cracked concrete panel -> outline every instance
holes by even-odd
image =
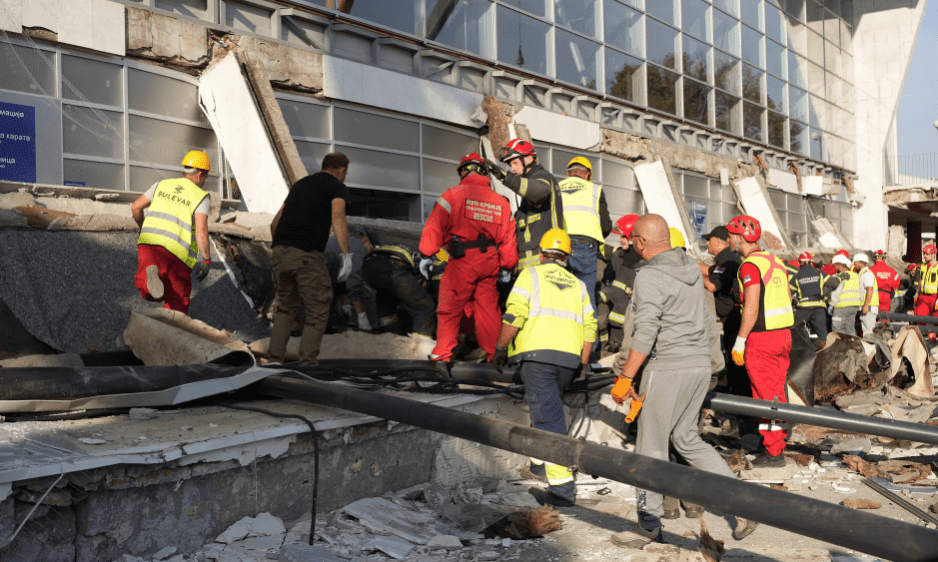
[[[58,33],[60,28],[59,23],[60,10],[59,8],[60,0],[22,0],[22,26],[28,28],[40,28],[45,29],[54,33]]]
[[[69,0],[65,2],[60,2],[58,7],[60,20],[59,40],[64,43],[90,49],[94,48],[93,35],[93,0]]]
[[[18,33],[22,33],[22,17],[23,13],[22,6],[22,0],[4,0],[0,5],[0,31]]]
[[[780,248],[770,247],[771,250],[791,248],[791,244],[786,244],[787,236],[783,233],[775,212],[764,189],[754,177],[749,177],[734,183],[740,201],[747,214],[757,219],[760,222],[764,238],[767,233],[773,236],[783,246]]]
[[[208,28],[137,8],[127,8],[127,24],[126,47],[127,53],[136,56],[153,59],[186,67],[201,67],[209,62]]]
[[[683,207],[683,202],[676,199],[674,195],[673,183],[669,173],[662,161],[652,162],[634,166],[635,175],[640,187],[648,213],[657,214],[663,217],[669,226],[679,229],[686,240],[691,238],[687,235],[688,229],[685,222],[686,210],[682,215]]]
[[[532,138],[539,141],[552,142],[558,142],[562,139],[564,146],[571,147],[581,150],[588,150],[596,148],[602,141],[599,124],[572,117],[561,115],[553,112],[531,107],[525,107],[514,116],[514,123],[526,125]]]
[[[254,37],[235,36],[230,39],[239,46],[241,53],[262,64],[271,82],[294,89],[315,92],[323,91],[323,54],[297,48]]]

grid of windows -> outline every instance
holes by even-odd
[[[721,185],[720,181],[700,175],[672,169],[673,176],[683,196],[684,202],[693,226],[695,237],[699,244],[703,244],[701,236],[708,233],[717,226],[725,225],[733,218],[739,215],[736,193],[732,186]]]

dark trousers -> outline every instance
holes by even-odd
[[[794,319],[796,325],[806,322],[808,326],[818,337],[822,341],[826,341],[829,331],[827,327],[827,310],[823,307],[818,307],[800,308],[796,307],[794,311]]]
[[[544,363],[523,361],[520,368],[520,375],[524,384],[525,400],[528,404],[533,427],[567,436],[567,431],[562,394],[575,376],[575,369]],[[548,489],[549,493],[572,502],[575,497],[575,483],[571,469],[531,458],[531,470],[536,474],[546,476],[549,482]]]
[[[398,259],[388,256],[379,255],[365,259],[362,268],[363,280],[376,291],[379,331],[403,334],[404,330],[397,313],[398,305],[412,318],[412,331],[433,338],[436,325],[436,307],[428,292],[419,282],[409,265]]]
[[[730,394],[747,397],[752,397],[751,386],[745,367],[736,366],[732,358],[731,351],[736,341],[741,324],[741,308],[737,306],[725,317],[721,319],[723,326],[723,349],[727,373],[728,389]]]

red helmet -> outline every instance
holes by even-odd
[[[799,256],[798,261],[801,262],[812,262],[814,258],[813,257],[809,252],[804,252]]]
[[[746,242],[755,243],[761,238],[761,226],[758,220],[753,217],[746,215],[740,215],[729,222],[726,229],[732,234],[741,235]]]
[[[918,265],[914,263],[910,263],[906,268],[906,272],[911,272],[915,270],[918,266]]]
[[[881,248],[874,253],[874,260],[884,260],[886,256],[886,253]]]
[[[506,163],[516,158],[526,156],[536,156],[536,152],[534,147],[531,143],[519,138],[511,140],[500,152],[500,160]]]
[[[934,254],[938,253],[938,248],[933,244],[928,244],[922,249],[923,253],[927,253]]]
[[[846,249],[841,249],[843,250],[839,250],[835,255],[841,255],[848,258],[851,257]]]
[[[639,217],[637,214],[629,214],[620,218],[616,223],[612,230],[613,233],[625,236],[630,240],[632,231]]]
[[[461,176],[463,169],[468,168],[469,171],[483,175],[486,175],[487,171],[486,165],[484,160],[478,153],[474,152],[463,157],[460,162],[457,168],[457,171]]]

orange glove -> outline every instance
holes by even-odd
[[[613,399],[617,404],[622,405],[624,402],[625,398],[632,386],[633,378],[618,377],[614,386],[611,391],[611,395]]]
[[[626,416],[625,421],[629,423],[633,422],[636,418],[643,405],[643,400],[639,400],[633,398],[631,404],[630,410]]]
[[[745,361],[745,356],[746,338],[741,337],[737,337],[737,338],[731,352],[732,358],[734,362],[737,366],[743,366]]]

